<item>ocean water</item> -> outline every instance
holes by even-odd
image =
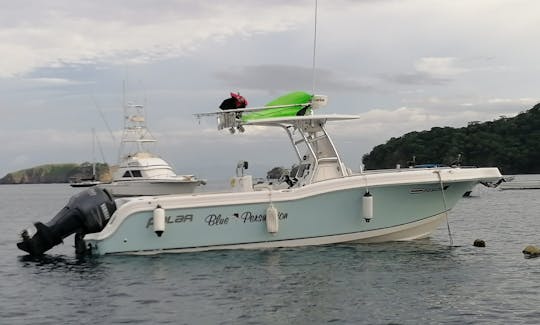
[[[79,191],[64,184],[48,185],[0,185],[0,324],[339,324],[540,324],[540,258],[525,259],[521,251],[529,244],[540,245],[540,190],[501,191],[478,186],[471,197],[462,199],[448,217],[454,246],[450,247],[449,235],[445,223],[429,239],[395,243],[334,245],[288,249],[222,251],[151,256],[111,256],[76,259],[71,236],[63,244],[54,248],[43,258],[30,258],[16,248],[19,232],[35,221],[49,221],[65,204],[70,196]],[[486,247],[479,248],[472,245],[476,238],[486,240]],[[517,177],[523,179],[540,179],[540,175]]]

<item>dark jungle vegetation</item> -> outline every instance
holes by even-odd
[[[484,167],[492,166],[497,167],[505,174],[525,174],[540,173],[540,104],[536,104],[534,107],[511,118],[502,117],[494,121],[484,122],[471,122],[465,127],[460,128],[442,127],[435,127],[428,131],[411,132],[397,138],[392,138],[385,143],[377,146],[368,154],[364,155],[362,160],[365,169],[393,168],[398,164],[404,167],[414,164],[426,164],[430,163],[452,165],[458,164],[471,166]]]

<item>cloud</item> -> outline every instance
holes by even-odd
[[[297,66],[274,64],[265,64],[225,69],[217,72],[216,77],[220,80],[225,81],[229,84],[244,89],[264,90],[274,93],[294,90],[295,89],[307,90],[312,88],[313,72],[312,68]],[[353,79],[338,74],[326,69],[315,69],[315,78],[318,89],[323,89],[326,91],[370,91],[372,87],[367,80]]]
[[[448,78],[435,77],[425,73],[419,72],[415,72],[413,73],[405,73],[399,74],[392,76],[383,76],[383,79],[399,84],[408,85],[442,85],[446,84],[452,80]]]
[[[512,98],[492,98],[487,100],[487,103],[492,104],[499,104],[507,106],[512,105],[510,106],[521,105],[528,105],[532,106],[539,102],[540,102],[540,98],[520,98],[516,99]]]
[[[415,100],[407,101],[407,105],[418,107],[422,107],[427,110],[438,112],[446,118],[451,120],[453,117],[467,111],[473,111],[478,115],[475,119],[484,120],[488,120],[495,116],[503,114],[510,116],[517,112],[526,110],[532,108],[536,103],[540,102],[540,98],[495,98],[477,95],[467,96],[459,96],[455,95],[452,97],[439,97],[435,96],[419,98]]]
[[[258,34],[285,30],[309,18],[301,14],[303,8],[284,3],[269,7],[261,6],[258,10],[256,20],[252,14],[253,7],[235,1],[207,2],[161,1],[157,4],[141,1],[118,1],[104,6],[98,2],[79,2],[75,5],[70,1],[58,1],[51,5],[38,2],[32,8],[21,6],[11,6],[0,14],[0,20],[6,19],[0,26],[0,51],[3,56],[0,62],[0,76],[4,78],[27,74],[40,67],[60,67],[71,64],[107,63],[126,64],[137,64],[174,57],[191,53],[207,41],[220,41],[234,36],[247,37]]]
[[[510,117],[515,116],[517,112],[529,109],[540,99],[522,98],[524,99],[490,99],[476,103],[442,109],[438,107],[404,107],[384,109],[379,108],[356,114],[361,118],[338,125],[330,123],[328,129],[339,137],[349,140],[362,139],[373,146],[384,142],[391,137],[397,137],[409,132],[427,130],[433,127],[465,127],[470,121],[488,121],[497,119],[503,116]]]
[[[460,66],[458,58],[452,57],[424,57],[419,59],[413,64],[414,72],[398,74],[391,76],[387,76],[382,78],[399,84],[414,85],[440,85],[447,84],[460,75],[469,71],[469,70]]]
[[[415,62],[414,66],[417,71],[429,75],[436,77],[453,77],[460,74],[467,72],[468,70],[460,67],[456,64],[458,60],[454,57],[424,57]]]
[[[21,80],[25,87],[61,87],[84,84],[83,82],[64,78],[48,78],[45,77],[41,78],[31,78],[21,79]]]

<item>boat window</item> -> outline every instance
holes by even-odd
[[[122,177],[132,177],[132,176],[129,170],[125,172]]]
[[[133,170],[131,171],[133,176],[134,177],[142,177],[141,171],[139,170]]]

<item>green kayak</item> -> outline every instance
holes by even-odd
[[[265,105],[266,106],[273,106],[294,105],[294,106],[270,108],[254,112],[245,112],[242,116],[242,121],[247,122],[253,120],[281,117],[294,116],[309,115],[311,111],[311,107],[306,108],[306,106],[301,104],[311,103],[312,95],[302,91],[295,91],[297,92],[292,92],[277,98]]]

